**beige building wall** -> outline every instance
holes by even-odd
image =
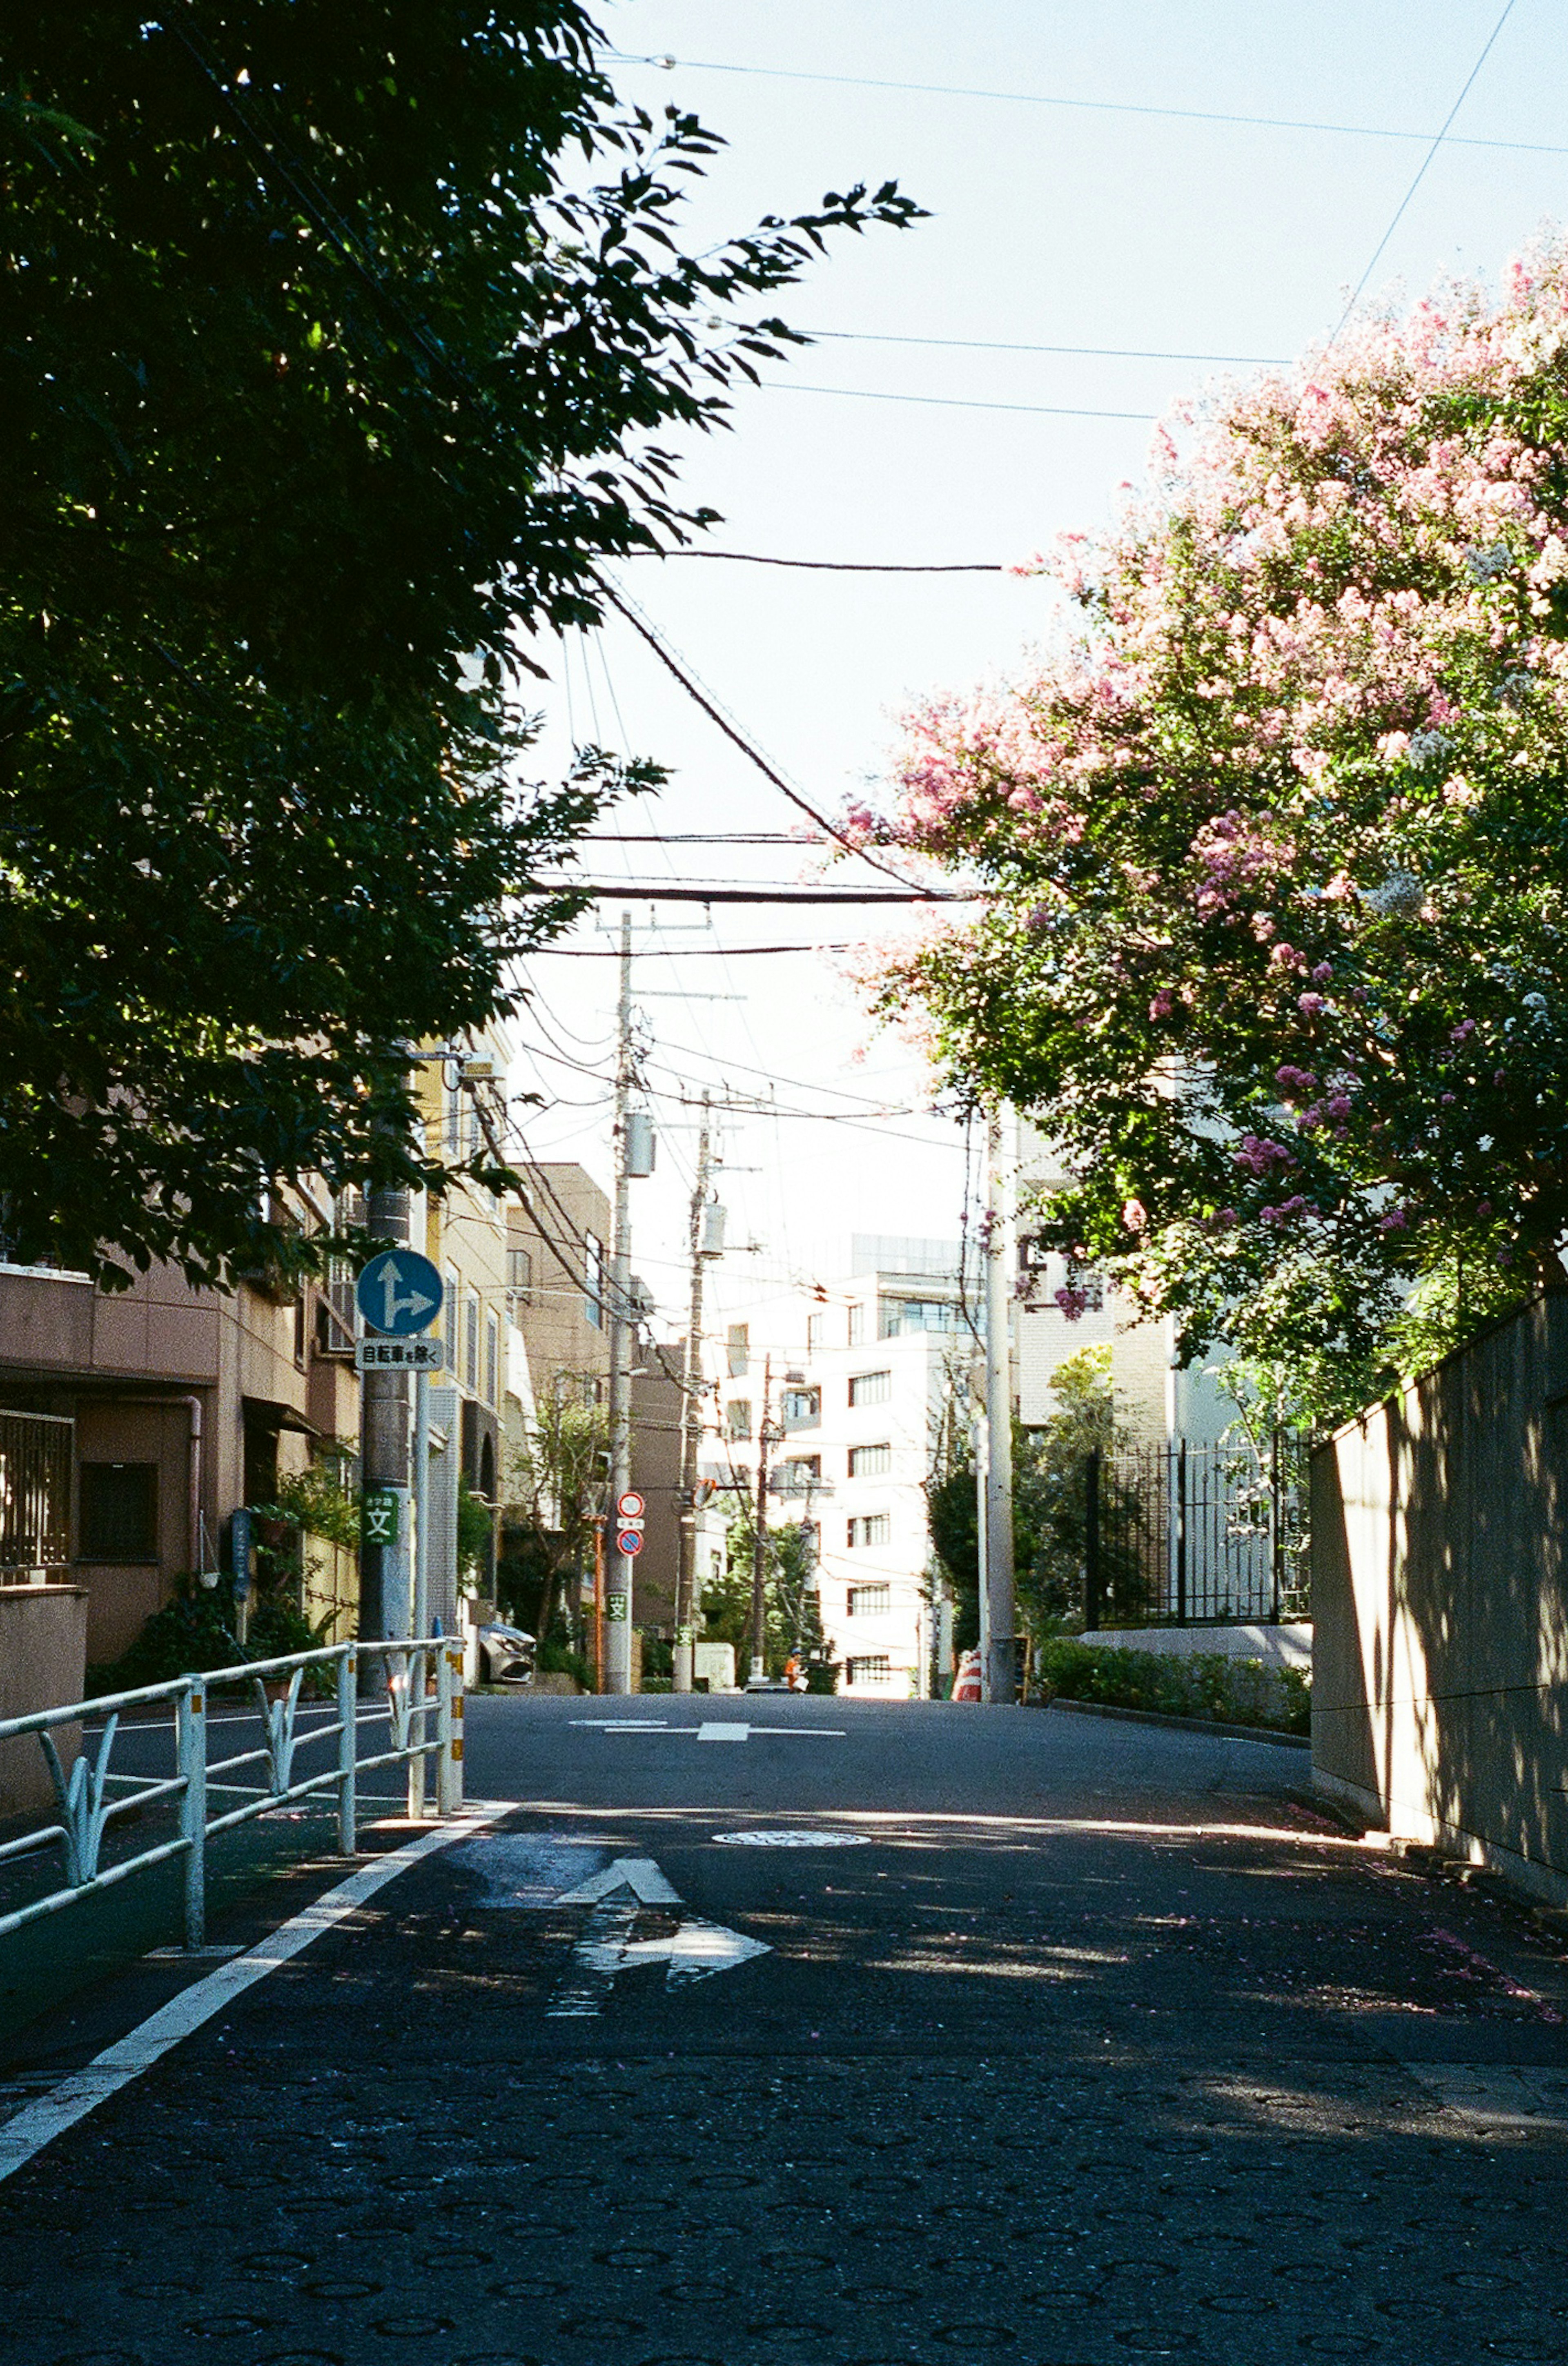
[[[357,1448],[358,1388],[347,1361],[323,1353],[321,1342],[331,1335],[314,1282],[279,1297],[246,1281],[228,1294],[194,1289],[173,1266],[156,1266],[120,1293],[98,1290],[84,1275],[0,1264],[0,1405],[70,1415],[75,1422],[71,1574],[87,1592],[87,1659],[101,1662],[116,1659],[172,1593],[176,1579],[198,1566],[227,1567],[227,1523],[236,1506],[264,1500],[278,1474],[305,1467],[316,1448],[337,1439]],[[152,1523],[134,1553],[110,1554],[82,1526],[83,1468],[141,1466]]]

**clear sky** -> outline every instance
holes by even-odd
[[[932,216],[908,231],[840,242],[779,311],[822,340],[736,400],[732,433],[693,442],[685,490],[725,514],[715,546],[793,557],[937,562],[1014,560],[1108,518],[1121,486],[1141,477],[1154,415],[1179,395],[1249,366],[1136,355],[1293,356],[1328,333],[1376,254],[1366,301],[1456,272],[1487,276],[1568,203],[1568,50],[1561,5],[1495,0],[621,0],[598,11],[615,50],[677,63],[615,65],[627,100],[691,107],[731,143],[691,204],[690,236],[707,242],[770,210],[792,214],[851,182],[896,178]],[[958,1129],[919,1113],[930,1087],[911,1050],[872,1031],[837,954],[714,955],[638,959],[639,1020],[661,1140],[657,1178],[636,1187],[637,1265],[678,1323],[694,1112],[681,1096],[768,1094],[791,1114],[726,1121],[731,1238],[761,1245],[719,1269],[731,1302],[774,1280],[837,1270],[852,1231],[953,1234],[964,1185]],[[814,804],[832,812],[880,773],[908,699],[1015,670],[1051,614],[1043,586],[1011,577],[854,578],[681,559],[630,563],[620,579],[695,672]],[[541,773],[558,766],[573,736],[657,758],[673,770],[670,788],[606,827],[674,833],[788,829],[800,818],[716,732],[626,626],[550,648]],[[524,1121],[537,1155],[579,1158],[607,1182],[613,961],[565,954],[537,959],[514,1087],[541,1090],[549,1105]],[[597,878],[799,881],[810,859],[791,849],[665,844],[584,849]],[[670,948],[836,944],[897,922],[719,906],[703,934],[701,907],[669,906],[659,925]],[[986,351],[1002,344],[1119,349],[1114,354]],[[590,920],[568,942],[584,952],[610,943]],[[1411,187],[1473,72],[1449,135]]]

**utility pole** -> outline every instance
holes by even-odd
[[[628,1121],[632,1085],[631,1018],[632,918],[628,910],[621,918],[614,1130],[615,1148],[615,1188],[611,1265],[611,1353],[609,1384],[610,1496],[607,1516],[614,1517],[620,1496],[630,1488],[630,1420],[632,1324],[629,1200]],[[606,1693],[626,1695],[631,1691],[631,1619],[634,1560],[617,1551],[611,1560],[604,1599],[605,1653],[601,1682]]]
[[[765,1679],[766,1634],[766,1602],[765,1586],[767,1527],[766,1523],[771,1375],[771,1357],[765,1359],[762,1394],[757,1436],[758,1455],[752,1564],[750,1682],[761,1683]]]
[[[361,1380],[363,1472],[364,1489],[391,1492],[396,1501],[395,1535],[383,1541],[367,1541],[363,1549],[363,1581],[359,1630],[365,1639],[396,1639],[410,1636],[413,1607],[411,1555],[410,1425],[407,1375],[397,1371],[366,1371]],[[411,1221],[410,1193],[404,1189],[373,1190],[368,1197],[366,1228],[379,1241],[393,1245],[408,1245]],[[378,1671],[379,1662],[367,1662],[362,1664]]]
[[[1013,1702],[1017,1697],[1015,1586],[1011,1445],[1012,1417],[1010,1314],[1014,1261],[1013,1177],[1010,1168],[1012,1132],[998,1103],[987,1122],[987,1203],[986,1243],[986,1400],[987,1420],[985,1558],[982,1569],[982,1698],[990,1702]]]
[[[691,1290],[682,1399],[682,1437],[672,1687],[675,1693],[691,1693],[694,1682],[695,1626],[697,1617],[696,1563],[697,1490],[702,1426],[701,1399],[706,1209],[709,1187],[711,1123],[710,1096],[705,1092],[697,1155],[697,1166],[690,1210]]]

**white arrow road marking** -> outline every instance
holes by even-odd
[[[680,1908],[683,1902],[656,1864],[648,1858],[621,1858],[599,1874],[549,1900],[550,1906],[588,1905],[592,1910],[574,1947],[570,1966],[546,2011],[546,2018],[597,2018],[619,1972],[662,1961],[666,1966],[666,1991],[675,1991],[772,1951],[771,1946],[728,1928],[694,1918],[683,1920],[670,1936],[638,1941],[632,1937],[639,1904]]]
[[[626,1857],[615,1860],[609,1867],[550,1900],[552,1906],[594,1904],[627,1887],[644,1904],[680,1905],[682,1899],[652,1859]]]
[[[621,1961],[629,1966],[637,1963],[667,1960],[666,1989],[674,1990],[728,1969],[771,1950],[767,1944],[723,1926],[695,1920],[685,1921],[671,1938],[631,1943],[623,1949]]]
[[[737,1720],[707,1720],[696,1726],[670,1724],[665,1720],[592,1719],[569,1719],[572,1728],[637,1734],[668,1732],[694,1738],[701,1742],[744,1742],[757,1735],[814,1739],[820,1738],[846,1738],[847,1729],[809,1727],[767,1727]]]

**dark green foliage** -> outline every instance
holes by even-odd
[[[235,1611],[228,1579],[212,1590],[203,1586],[192,1576],[179,1578],[172,1599],[147,1619],[136,1639],[118,1661],[88,1668],[87,1695],[94,1696],[170,1681],[185,1674],[239,1664],[246,1657],[234,1634]]]
[[[535,1663],[539,1673],[563,1673],[571,1675],[586,1693],[596,1689],[592,1666],[585,1655],[571,1646],[564,1624],[558,1621],[549,1635],[542,1639],[536,1647]]]
[[[1050,1638],[1035,1647],[1032,1663],[1033,1679],[1055,1696],[1304,1734],[1310,1731],[1311,1683],[1300,1672],[1214,1654],[1179,1656],[1089,1645],[1066,1638]]]
[[[464,1583],[473,1583],[488,1577],[493,1555],[495,1537],[495,1516],[491,1507],[470,1489],[466,1479],[459,1477],[457,1513],[457,1551],[459,1574]]]
[[[955,1464],[927,1482],[928,1522],[932,1546],[952,1587],[954,1606],[953,1645],[957,1652],[976,1647],[978,1640],[978,1526],[976,1471],[972,1460]]]
[[[408,1147],[407,1045],[479,1025],[512,1006],[511,962],[579,908],[570,895],[515,900],[612,792],[658,779],[589,750],[570,783],[540,793],[522,774],[533,727],[515,695],[527,631],[596,618],[599,561],[689,532],[659,432],[717,422],[726,389],[789,332],[710,318],[788,284],[831,231],[910,217],[895,190],[856,191],[693,257],[672,237],[682,188],[716,145],[691,117],[621,115],[593,58],[598,34],[570,0],[174,0],[166,10],[83,0],[6,16],[0,59],[0,1191],[9,1255],[58,1257],[112,1280],[164,1256],[199,1279],[310,1261],[267,1188],[293,1177],[439,1182]]]
[[[258,1587],[253,1597],[244,1645],[238,1642],[236,1611],[229,1577],[209,1588],[189,1575],[177,1578],[173,1598],[145,1622],[137,1639],[118,1662],[92,1666],[87,1673],[88,1696],[93,1696],[168,1682],[181,1676],[321,1649],[329,1619],[314,1628],[302,1615],[286,1581]],[[321,1696],[332,1690],[331,1662],[307,1673],[302,1690]]]
[[[765,1633],[764,1665],[770,1678],[782,1675],[786,1660],[793,1655],[806,1662],[824,1643],[815,1582],[816,1556],[815,1531],[803,1523],[786,1522],[766,1532],[764,1572]],[[743,1682],[750,1666],[753,1527],[750,1512],[737,1516],[728,1530],[727,1562],[723,1574],[704,1583],[702,1601],[705,1639],[732,1642],[736,1649],[738,1674]]]

